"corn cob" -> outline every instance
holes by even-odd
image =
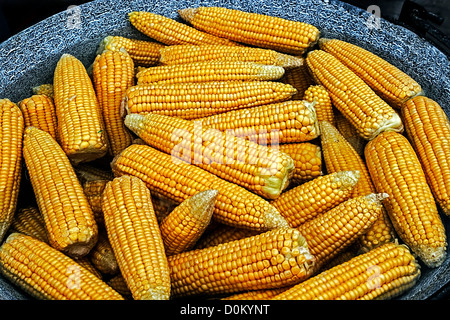
[[[134,85],[134,65],[133,61],[128,53],[124,51],[108,51],[96,56],[93,66],[93,75],[94,85],[102,114],[104,121],[109,143],[109,151],[114,156],[132,143],[132,135],[123,124],[123,120],[121,114],[121,105],[123,97],[128,88]]]
[[[388,193],[390,197],[384,203],[393,225],[398,235],[425,264],[430,267],[437,267],[444,261],[446,254],[446,236],[443,224],[437,210],[436,204],[417,155],[408,140],[402,135],[392,131],[388,131],[381,134],[376,138],[368,143],[365,150],[366,163],[373,182],[378,192]]]
[[[291,143],[283,144],[279,145],[279,150],[284,153],[288,155],[293,159],[295,168],[294,173],[291,179],[291,183],[300,184],[318,177],[323,175],[322,168],[322,156],[321,147],[315,144],[307,142],[302,143]]]
[[[31,236],[43,242],[48,243],[49,241],[44,219],[42,215],[36,207],[26,207],[18,210],[14,215],[10,230],[10,231],[14,232],[18,232],[27,235]]]
[[[116,176],[129,174],[141,178],[152,192],[156,192],[173,201],[179,203],[198,192],[210,189],[219,190],[214,208],[213,219],[228,225],[264,231],[275,228],[288,226],[287,222],[273,206],[262,198],[241,187],[226,181],[200,168],[182,161],[173,161],[172,157],[149,146],[136,144],[130,146],[114,159],[111,165],[113,171]]]
[[[351,259],[362,253],[364,253],[360,251],[359,245],[355,242],[341,251],[332,258],[329,261],[322,265],[321,271],[324,271],[331,268],[350,260]]]
[[[338,130],[343,137],[349,142],[358,154],[362,157],[364,157],[364,149],[367,141],[360,136],[357,132],[356,128],[351,124],[349,120],[342,115],[339,111],[335,110],[335,125]]]
[[[316,101],[315,108],[317,119],[319,122],[324,120],[328,121],[333,124],[335,123],[333,106],[327,89],[321,85],[310,85],[303,95],[303,100],[310,102]]]
[[[151,41],[147,41],[135,39],[128,38],[120,36],[106,36],[100,43],[97,51],[97,55],[101,54],[105,51],[121,51],[121,49],[125,49],[132,59],[136,66],[147,67],[157,65],[160,59],[160,49],[166,47],[165,45],[157,42]]]
[[[238,61],[253,62],[261,64],[281,66],[286,69],[302,66],[304,62],[303,58],[285,54],[272,50],[257,48],[237,46],[217,45],[176,45],[174,46],[168,46],[160,50],[161,55],[160,62],[165,65],[184,64],[207,61]]]
[[[319,38],[320,32],[316,27],[306,23],[255,13],[250,13],[238,10],[216,7],[200,7],[196,8],[189,8],[178,10],[179,15],[186,21],[198,29],[216,36],[226,38],[236,42],[248,44],[254,46],[266,48],[297,55],[303,54],[307,49],[315,44]]]
[[[47,83],[49,84],[43,84],[36,86],[32,88],[32,91],[34,95],[45,95],[51,97],[49,98],[53,98],[54,96],[54,89],[53,84]]]
[[[231,45],[238,45],[227,39],[214,36],[214,35],[204,32],[192,27],[161,15],[149,12],[139,11],[129,12],[128,16],[130,23],[138,30],[149,37],[157,41],[167,45],[179,45],[183,44],[200,45],[214,44]]]
[[[136,177],[130,176],[124,176],[113,179],[105,188],[102,207],[105,217],[105,223],[108,236],[122,274],[135,300],[169,300],[171,290],[170,286],[169,269],[161,235],[152,205],[150,192],[145,185],[143,181]]]
[[[360,173],[360,178],[353,190],[352,197],[357,197],[377,192],[371,178],[365,162],[357,152],[332,124],[327,121],[320,122],[321,140],[324,160],[328,173],[338,172],[346,170],[358,170]],[[385,242],[394,241],[395,236],[395,232],[387,214],[386,210],[382,207],[382,213],[379,219],[375,221],[371,227],[358,239],[362,250],[368,250]]]
[[[149,145],[171,155],[175,158],[179,158],[216,175],[221,178],[241,186],[259,195],[269,199],[277,198],[288,185],[294,169],[294,162],[289,156],[275,149],[233,136],[226,137],[224,133],[217,130],[212,130],[205,126],[199,126],[196,122],[167,116],[150,113],[146,115],[130,114],[125,117],[125,125],[141,138]]]
[[[91,161],[104,156],[108,149],[107,137],[101,112],[94,88],[84,66],[78,59],[71,55],[67,54],[63,54],[57,64],[54,75],[54,100],[58,124],[58,136],[60,145],[74,164]]]
[[[95,275],[83,267],[74,260],[45,243],[30,236],[18,233],[12,233],[0,247],[0,272],[8,279],[34,297],[40,299],[63,300],[123,300],[123,297]]]
[[[103,274],[114,275],[120,272],[119,267],[109,240],[106,231],[102,229],[99,233],[98,240],[96,244],[88,254],[88,258],[92,265]]]
[[[96,269],[87,256],[83,256],[85,257],[76,258],[72,258],[76,263],[86,269],[93,274],[98,278],[102,280],[102,275],[100,271]]]
[[[294,68],[285,70],[285,74],[283,76],[279,81],[283,83],[292,85],[298,92],[292,97],[292,100],[302,100],[305,92],[310,86],[315,84],[314,80],[309,73],[306,63],[301,66]]]
[[[399,69],[385,60],[371,52],[356,45],[341,40],[321,38],[319,41],[320,48],[334,56],[362,79],[382,98],[394,107],[399,108],[409,99],[417,95],[423,94],[421,86],[415,80]]]
[[[439,206],[447,216],[450,216],[450,167],[447,162],[450,157],[450,147],[446,141],[450,136],[450,123],[446,114],[440,105],[431,99],[426,97],[419,96],[409,100],[403,105],[402,110],[406,131],[410,141],[416,152],[420,160],[429,185]]]
[[[359,135],[367,140],[371,140],[381,132],[386,130],[403,131],[403,125],[400,116],[384,101],[360,78],[332,55],[322,50],[314,50],[308,54],[306,60],[308,67],[317,83],[325,87],[330,95],[333,104],[352,124],[356,128]]]
[[[168,257],[173,294],[174,298],[206,294],[231,293],[249,290],[271,289],[295,284],[311,276],[315,269],[314,257],[310,253],[306,242],[299,231],[291,228],[279,228],[261,234],[203,249],[192,250]]]
[[[256,290],[248,291],[234,294],[221,299],[222,300],[270,300],[277,295],[285,291],[291,287],[283,287],[281,288],[270,289]]]
[[[276,199],[270,202],[285,218],[291,227],[297,227],[314,218],[318,215],[329,210],[350,198],[354,188],[358,181],[360,175],[358,171],[342,171],[331,174],[322,176],[302,184],[285,192]]]
[[[120,273],[109,279],[110,280],[106,283],[119,293],[125,298],[128,299],[132,299],[132,294],[123,276]]]
[[[356,300],[390,299],[397,296],[409,289],[415,284],[420,276],[420,266],[414,257],[406,246],[391,243],[387,243],[364,254],[355,257],[344,263],[322,272],[291,288],[274,297],[273,300]]]
[[[57,121],[55,107],[54,103],[52,98],[46,95],[34,95],[21,101],[19,105],[23,115],[25,123],[25,127],[30,126],[34,126],[49,133],[53,139],[58,140],[57,133]]]
[[[252,62],[232,61],[206,61],[187,64],[173,65],[166,65],[150,67],[140,72],[136,75],[138,85],[145,84],[169,84],[186,82],[191,83],[213,82],[220,81],[263,81],[280,79],[284,73],[284,68],[279,66],[271,65],[266,65]]]
[[[98,232],[93,213],[84,193],[81,185],[67,156],[55,140],[46,132],[34,127],[26,127],[23,144],[23,154],[39,209],[44,218],[51,246],[73,257],[78,257],[86,255],[96,243]]]
[[[114,176],[111,172],[98,167],[91,164],[86,164],[82,163],[80,164],[74,168],[79,179],[82,183],[84,183],[88,181],[107,180],[111,180],[115,177]]]
[[[254,230],[241,228],[221,224],[217,227],[203,233],[199,240],[195,243],[194,249],[201,249],[218,245],[224,243],[256,235],[262,233]]]
[[[289,99],[295,94],[296,89],[289,85],[271,81],[226,81],[222,82],[188,83],[160,84],[151,84],[134,86],[128,89],[124,97],[123,106],[128,113],[146,113],[151,112],[171,116],[176,116],[185,119],[194,119],[213,115],[236,109],[240,109],[284,101]]]
[[[107,183],[111,180],[109,179],[107,180],[95,180],[87,181],[82,184],[83,190],[93,212],[95,221],[96,221],[97,225],[102,226],[104,225],[104,219],[101,204],[102,195]]]
[[[1,190],[0,207],[0,242],[1,242],[12,222],[14,213],[16,210],[22,175],[22,140],[24,129],[24,118],[19,107],[8,99],[0,99],[0,186]]]
[[[171,212],[160,224],[161,236],[163,240],[166,254],[168,256],[180,253],[191,249],[203,233],[210,222],[212,215],[215,202],[218,192],[217,190],[207,190],[196,194],[184,201]]]
[[[261,106],[231,111],[207,117],[197,119],[197,121],[201,121],[202,125],[223,131],[232,130],[233,134],[238,137],[244,137],[250,141],[254,141],[260,144],[268,144],[302,142],[313,140],[319,136],[319,129],[314,108],[314,104],[304,101],[285,101],[285,102],[269,104]]]

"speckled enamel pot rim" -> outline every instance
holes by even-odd
[[[361,46],[377,54],[406,72],[421,84],[427,96],[437,101],[450,115],[450,64],[448,58],[440,51],[429,43],[403,27],[397,26],[381,19],[379,28],[375,28],[370,13],[339,1],[313,0],[260,0],[236,1],[232,0],[180,1],[151,0],[147,1],[127,1],[99,0],[84,4],[74,9],[59,13],[23,31],[0,44],[0,98],[7,98],[16,102],[31,95],[33,86],[52,81],[53,71],[62,53],[71,53],[88,66],[93,62],[99,40],[108,35],[122,35],[135,38],[145,39],[145,37],[133,28],[127,20],[127,12],[141,10],[154,12],[181,21],[176,10],[183,8],[203,6],[220,6],[276,16],[288,19],[307,22],[319,28],[322,37],[342,39]],[[450,280],[450,253],[440,267],[433,269],[422,268],[422,274],[417,285],[397,299],[425,299],[429,297]],[[18,300],[30,298],[0,276],[0,299]],[[450,238],[450,219],[442,215],[447,232],[447,237]]]

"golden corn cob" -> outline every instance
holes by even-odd
[[[379,56],[354,44],[340,40],[321,38],[319,44],[321,49],[331,54],[350,69],[369,85],[377,94],[392,106],[399,108],[409,99],[417,95],[423,94],[421,86],[413,79],[405,73]]]
[[[406,246],[391,243],[387,243],[366,253],[355,257],[343,263],[310,278],[303,282],[298,284],[274,297],[273,300],[357,300],[389,299],[397,296],[414,286],[420,276],[420,266],[414,257]]]
[[[219,7],[200,7],[196,8],[189,8],[178,10],[179,15],[186,21],[198,29],[216,36],[226,38],[236,42],[248,44],[254,46],[266,48],[297,55],[303,54],[307,49],[315,44],[319,38],[320,32],[316,27],[306,23],[266,15]]]
[[[22,175],[22,144],[24,128],[24,118],[19,107],[8,99],[0,99],[0,165],[0,187],[1,191],[0,198],[0,242],[1,242],[12,222],[14,213],[16,210]]]
[[[101,54],[105,51],[120,51],[123,47],[133,60],[133,61],[136,66],[147,67],[157,65],[160,59],[160,49],[166,47],[165,45],[157,42],[151,41],[147,41],[129,38],[121,36],[107,36],[100,42],[99,47],[97,51],[97,55]]]
[[[112,179],[106,180],[93,180],[87,181],[82,184],[83,190],[93,212],[95,221],[96,221],[97,225],[102,226],[104,225],[104,219],[102,210],[101,205],[102,195],[107,183]]]
[[[102,114],[109,143],[109,151],[114,156],[132,143],[132,136],[128,129],[124,126],[121,114],[121,105],[123,97],[128,88],[134,85],[134,65],[133,61],[128,53],[124,51],[106,51],[96,57],[93,66],[93,75],[94,85]]]
[[[138,85],[159,83],[162,84],[184,83],[182,82],[195,83],[225,81],[259,81],[276,80],[282,77],[284,73],[284,68],[279,66],[271,65],[266,65],[252,62],[234,61],[206,61],[187,64],[173,65],[166,65],[150,67],[140,72],[136,75]]]
[[[53,139],[58,140],[57,133],[57,121],[55,107],[54,103],[52,98],[46,95],[40,94],[42,95],[34,95],[21,101],[19,105],[23,115],[25,123],[25,127],[28,126],[34,126],[49,133]]]
[[[168,256],[180,253],[191,249],[203,233],[210,222],[213,212],[215,202],[218,192],[217,190],[206,190],[196,194],[184,201],[178,206],[161,222],[160,226],[161,236],[163,240],[166,254]]]
[[[86,269],[93,274],[98,278],[102,280],[103,279],[102,276],[101,272],[93,265],[87,256],[83,256],[85,257],[76,258],[72,258],[75,262]]]
[[[335,123],[333,106],[331,100],[330,96],[327,90],[321,85],[310,85],[304,94],[303,99],[309,102],[313,102],[316,101],[315,108],[317,119],[319,122],[324,120],[328,121],[333,124]]]
[[[248,290],[271,289],[295,284],[311,276],[315,269],[314,257],[310,253],[306,241],[297,230],[290,228],[279,228],[261,234],[207,248],[188,251],[168,257],[172,287],[173,297],[182,297],[206,294],[231,293]]]
[[[222,300],[269,300],[276,296],[277,295],[285,291],[291,287],[284,287],[280,288],[270,289],[255,290],[238,293],[232,295],[221,299]]]
[[[222,223],[235,226],[263,231],[275,228],[288,226],[287,222],[269,202],[245,189],[222,179],[198,167],[179,160],[175,161],[171,156],[146,145],[136,145],[130,146],[114,159],[111,165],[113,171],[116,176],[129,174],[141,178],[151,190],[158,193],[175,202],[180,203],[196,193],[204,190],[213,189],[219,191],[214,208],[213,218]]]
[[[42,215],[36,207],[26,207],[18,210],[14,215],[10,230],[10,231],[17,232],[31,236],[39,240],[47,243],[49,242],[47,229],[46,228],[44,219]]]
[[[300,101],[296,100],[270,104],[261,106],[231,111],[207,117],[200,118],[195,121],[201,121],[202,125],[223,131],[231,130],[234,135],[238,137],[244,137],[250,141],[254,141],[260,144],[268,144],[302,142],[313,140],[319,136],[319,129],[314,108],[314,104],[304,101]]]
[[[23,144],[23,154],[39,209],[44,218],[51,246],[73,257],[85,256],[97,242],[98,231],[92,210],[87,200],[82,187],[67,156],[55,140],[46,132],[34,127],[26,127]]]
[[[450,137],[450,123],[448,117],[440,105],[435,101],[427,97],[419,96],[409,100],[403,105],[402,110],[406,131],[410,141],[416,152],[420,160],[429,185],[439,206],[447,216],[450,216],[450,166],[447,162],[450,157],[450,146],[447,142],[447,137]]]
[[[364,149],[367,141],[360,136],[357,131],[355,127],[351,124],[349,120],[342,115],[339,111],[335,110],[335,125],[338,130],[343,137],[349,142],[358,154],[362,157],[364,157]]]
[[[122,176],[114,179],[105,188],[102,207],[105,217],[105,223],[108,236],[120,269],[135,300],[165,300],[169,299],[171,291],[168,262],[164,251],[164,247],[156,217],[153,210],[150,192],[141,179],[133,176]]]
[[[200,238],[196,243],[194,247],[196,249],[201,249],[218,245],[224,243],[256,235],[262,232],[249,229],[240,228],[221,224],[219,226],[210,230],[206,230]]]
[[[43,84],[36,86],[32,88],[32,91],[34,95],[44,95],[48,96],[52,98],[54,97],[54,89],[53,84],[49,83],[47,84]]]
[[[253,62],[263,64],[280,66],[287,69],[302,66],[304,62],[303,58],[285,54],[272,50],[257,48],[238,46],[216,45],[176,45],[174,46],[168,46],[160,50],[161,55],[160,62],[165,65],[184,64],[206,61],[238,61]]]
[[[398,235],[427,266],[434,267],[441,265],[445,258],[447,242],[444,226],[438,213],[436,204],[417,155],[406,137],[393,131],[389,131],[381,134],[367,144],[365,151],[366,162],[373,182],[378,192],[384,192],[389,194],[389,198],[384,203],[393,225]]]
[[[60,145],[74,164],[90,161],[104,156],[108,150],[107,134],[105,128],[101,111],[92,83],[81,61],[69,54],[63,54],[57,64],[54,75],[54,100],[58,124],[58,136]]]
[[[225,81],[221,82],[189,83],[159,84],[150,84],[134,86],[128,89],[124,97],[123,106],[128,113],[146,113],[151,112],[171,116],[176,116],[185,119],[194,119],[213,115],[233,110],[240,109],[284,101],[289,99],[295,94],[296,89],[289,85],[272,81]]]
[[[386,130],[403,131],[403,125],[400,117],[391,106],[384,101],[360,78],[332,55],[322,50],[314,50],[308,54],[306,60],[308,67],[317,83],[325,87],[330,95],[333,104],[355,127],[359,135],[367,140],[371,140],[381,132]]]
[[[39,299],[62,300],[123,300],[123,297],[95,275],[83,267],[74,260],[45,243],[30,236],[18,233],[12,233],[0,247],[0,272],[7,278],[22,289],[34,297]]]
[[[123,276],[119,273],[111,278],[106,283],[119,293],[125,298],[128,299],[132,299],[132,294]]]
[[[283,83],[292,85],[298,92],[292,97],[292,100],[302,100],[305,92],[310,86],[315,84],[314,80],[309,73],[306,63],[301,66],[294,68],[286,70],[283,76],[279,81]]]
[[[99,235],[98,240],[96,244],[89,253],[88,256],[89,261],[93,264],[93,266],[103,274],[114,275],[120,272],[118,263],[115,257],[115,255],[107,234],[103,228]]]
[[[276,199],[270,202],[285,218],[291,227],[297,227],[314,218],[318,215],[329,210],[350,198],[354,188],[358,181],[360,174],[356,171],[343,171],[325,175],[304,183],[283,193]]]
[[[293,159],[295,168],[294,173],[291,179],[292,183],[300,184],[318,177],[323,174],[322,169],[322,156],[321,147],[315,144],[307,142],[301,143],[295,143],[279,144],[279,150],[284,153],[288,155]]]
[[[149,37],[166,45],[179,45],[183,44],[202,45],[213,44],[238,45],[228,39],[217,37],[213,35],[202,31],[164,16],[149,12],[140,11],[129,12],[128,16],[130,23],[138,30]]]
[[[269,199],[277,198],[289,184],[294,168],[294,163],[292,158],[276,149],[261,145],[251,141],[246,141],[242,138],[231,136],[227,136],[222,131],[212,130],[206,126],[200,126],[194,121],[150,113],[146,115],[130,114],[125,117],[125,125],[149,145],[175,157],[181,159],[212,173],[223,179],[241,186],[259,195]]]

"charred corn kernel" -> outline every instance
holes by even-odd
[[[328,121],[333,124],[335,123],[333,106],[329,95],[327,89],[321,85],[313,85],[308,87],[304,94],[303,99],[309,102],[313,102],[316,101],[315,108],[317,119],[319,122],[324,120]]]
[[[42,215],[36,207],[26,207],[18,210],[14,215],[10,230],[31,236],[41,241],[48,243],[49,241],[44,219]]]
[[[282,288],[255,290],[238,293],[232,295],[221,299],[222,300],[269,300],[276,296],[277,295],[287,290],[290,287],[284,287]]]
[[[111,179],[106,180],[93,180],[87,181],[82,184],[83,190],[93,212],[95,220],[97,224],[103,226],[104,224],[104,219],[102,210],[101,205],[102,195],[106,185]]]
[[[136,75],[138,85],[158,83],[163,84],[184,83],[182,82],[193,83],[213,82],[222,81],[259,81],[276,80],[282,77],[284,73],[284,68],[279,66],[271,65],[266,65],[252,62],[234,61],[208,61],[204,62],[197,62],[188,64],[172,65],[166,65],[150,67],[140,72]]]
[[[249,229],[240,228],[221,224],[219,226],[211,230],[207,230],[200,238],[196,243],[194,247],[196,249],[201,249],[218,245],[224,243],[256,235],[262,232]]]
[[[297,227],[314,218],[318,215],[329,210],[350,198],[354,188],[358,181],[360,175],[358,171],[341,171],[316,178],[310,181],[304,183],[281,194],[277,199],[270,202],[285,218],[291,227]]]
[[[351,145],[332,124],[327,121],[320,122],[321,140],[324,160],[328,173],[338,172],[346,170],[358,170],[360,173],[360,178],[353,190],[352,197],[365,195],[376,192],[375,188],[364,160]],[[385,242],[394,241],[395,237],[395,231],[384,208],[382,208],[382,214],[364,234],[359,239],[361,250],[368,250]]]
[[[419,96],[409,100],[402,108],[402,113],[408,137],[420,160],[428,182],[438,204],[447,216],[450,216],[450,163],[448,162],[450,157],[450,145],[448,145],[447,140],[450,135],[450,123],[447,115],[440,105],[435,101],[426,97]]]
[[[8,279],[34,297],[39,299],[54,300],[123,300],[123,297],[95,275],[86,269],[74,260],[45,243],[30,236],[18,233],[12,233],[0,247],[0,272]]]
[[[343,116],[340,112],[335,110],[335,125],[338,130],[343,137],[349,142],[358,154],[362,157],[364,157],[364,149],[367,141],[360,136],[357,131],[355,127],[351,124],[349,120]]]
[[[172,287],[173,297],[182,297],[206,294],[231,293],[249,290],[271,289],[295,284],[311,276],[315,269],[314,257],[310,253],[306,241],[297,230],[290,228],[279,228],[261,234],[203,249],[192,250],[168,257]]]
[[[105,50],[108,51],[120,51],[124,48],[128,54],[129,54],[133,61],[136,66],[147,67],[156,65],[160,59],[160,49],[166,47],[165,45],[157,42],[151,41],[147,41],[129,38],[121,36],[106,36],[100,43],[97,52],[98,55],[102,54]]]
[[[86,255],[96,243],[98,235],[98,231],[92,210],[83,191],[82,187],[67,156],[55,140],[46,132],[34,127],[26,127],[23,142],[23,155],[39,209],[43,216],[48,233],[51,246],[73,257],[78,257]]]
[[[293,159],[295,168],[294,173],[291,180],[293,183],[300,184],[318,177],[322,175],[322,156],[321,147],[315,144],[307,142],[301,143],[295,143],[279,144],[279,150],[284,153],[288,155]]]
[[[288,226],[287,222],[269,202],[245,189],[239,186],[224,180],[196,166],[180,160],[146,145],[131,145],[115,158],[111,164],[113,171],[116,176],[129,174],[141,178],[152,191],[156,192],[173,201],[179,203],[198,192],[210,189],[219,190],[214,208],[213,219],[228,225],[264,231],[270,229]]]
[[[294,168],[293,159],[278,150],[249,141],[239,137],[227,136],[223,132],[200,125],[194,121],[150,113],[146,115],[130,114],[125,117],[125,125],[149,145],[171,155],[173,159],[183,160],[214,174],[219,177],[243,187],[259,195],[269,199],[277,198],[289,184]]]
[[[51,97],[41,94],[43,95],[34,95],[21,101],[19,105],[23,115],[25,123],[25,127],[28,126],[34,126],[49,133],[53,139],[58,140],[57,133],[57,121],[55,107],[53,100]]]
[[[128,14],[130,23],[138,30],[149,37],[166,45],[179,45],[183,44],[202,45],[213,44],[238,45],[227,39],[218,37],[200,30],[164,16],[149,12],[141,11],[135,11]]]
[[[180,253],[192,249],[196,242],[203,233],[210,222],[213,212],[215,202],[218,192],[217,190],[206,190],[196,194],[184,201],[171,212],[160,224],[161,236],[163,240],[166,254],[168,256]]]
[[[414,257],[406,246],[391,243],[387,243],[364,254],[359,255],[344,263],[334,267],[310,278],[303,282],[298,284],[274,297],[273,300],[374,300],[389,299],[397,296],[409,289],[416,283],[420,276],[420,266]]]
[[[108,150],[108,139],[104,124],[100,107],[91,81],[82,62],[70,54],[63,54],[57,64],[54,74],[54,98],[58,127],[58,136],[60,145],[74,164],[91,161],[104,156]]]
[[[250,141],[254,141],[260,144],[268,144],[275,145],[278,143],[284,143],[303,142],[313,140],[319,136],[319,129],[313,104],[305,101],[286,101],[261,106],[231,111],[207,117],[197,119],[197,121],[201,121],[202,125],[208,126],[214,129],[231,132],[238,137],[244,137]]]
[[[96,244],[93,248],[89,253],[88,257],[93,266],[103,274],[114,275],[120,272],[119,268],[113,249],[106,233],[103,229],[99,234],[98,240]]]
[[[168,300],[171,292],[168,264],[160,231],[152,205],[150,192],[141,179],[133,176],[122,176],[114,179],[105,188],[102,207],[105,217],[105,222],[107,233],[121,272],[135,300]]]
[[[305,92],[309,87],[315,84],[314,80],[309,73],[306,63],[301,66],[290,69],[285,70],[285,73],[281,79],[279,79],[280,82],[292,85],[298,92],[292,97],[292,100],[302,100]]]
[[[32,88],[32,91],[34,95],[44,95],[48,96],[52,98],[54,97],[54,89],[53,84],[47,83],[49,84],[43,84],[36,86]]]
[[[165,65],[184,64],[206,61],[238,61],[253,62],[263,64],[279,66],[285,68],[293,68],[303,65],[304,60],[300,57],[285,54],[272,50],[258,48],[238,46],[216,45],[177,45],[173,46],[168,46],[160,50],[161,54],[160,62]]]
[[[269,81],[225,81],[221,82],[189,83],[161,84],[150,84],[134,86],[128,89],[124,97],[123,106],[128,113],[146,113],[150,112],[170,116],[176,116],[185,119],[195,119],[203,117],[210,116],[232,110],[240,109],[284,101],[289,99],[295,94],[296,89],[289,85],[277,82]]]
[[[333,104],[355,127],[359,135],[367,140],[371,140],[381,132],[386,130],[403,131],[403,125],[400,116],[384,101],[360,78],[331,54],[321,50],[314,50],[308,54],[306,61],[309,69],[318,83],[326,88],[331,98]]]
[[[320,33],[316,27],[306,23],[261,14],[244,12],[244,11],[219,7],[200,7],[196,8],[189,8],[177,10],[181,17],[198,29],[216,36],[226,38],[236,42],[248,44],[254,46],[266,48],[288,53],[299,55],[303,54],[307,49],[316,43],[319,37]]]
[[[22,174],[22,140],[24,129],[24,118],[19,107],[8,99],[0,99],[0,165],[0,187],[1,191],[0,198],[0,242],[4,238],[6,233],[12,222],[14,214],[16,210]]]
[[[88,181],[107,180],[111,180],[115,177],[114,176],[111,172],[95,166],[91,164],[87,164],[81,163],[83,164],[80,164],[74,168],[77,175],[82,183],[84,183]]]
[[[155,214],[159,225],[162,222],[164,218],[168,216],[179,204],[167,198],[157,194],[157,192],[152,192],[152,203]]]
[[[341,40],[321,38],[319,44],[321,49],[331,54],[344,64],[363,80],[380,96],[391,105],[395,107],[400,108],[404,102],[413,97],[423,93],[420,85],[413,79],[405,73],[379,56],[354,44],[349,43]]]
[[[125,148],[132,143],[132,136],[128,129],[124,126],[120,110],[123,97],[128,88],[134,85],[134,65],[133,61],[128,53],[123,51],[106,51],[96,57],[93,66],[93,76],[94,84],[98,100],[104,121],[105,127],[109,142],[109,150],[112,155],[116,155]]]
[[[375,139],[369,142],[365,149],[365,155],[367,166],[374,184],[378,192],[384,192],[389,194],[389,198],[385,200],[384,204],[394,227],[398,235],[427,266],[434,267],[441,265],[445,258],[447,242],[444,226],[438,213],[436,204],[417,155],[407,138],[397,132],[389,131],[381,134]]]

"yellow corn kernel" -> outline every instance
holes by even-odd
[[[357,131],[355,127],[351,124],[349,120],[342,115],[339,111],[335,110],[335,126],[343,137],[349,142],[358,154],[362,157],[364,157],[364,149],[366,145],[367,141],[360,136]]]
[[[100,226],[104,226],[104,220],[103,213],[101,207],[101,201],[104,189],[107,183],[112,179],[106,180],[91,180],[87,181],[82,184],[83,190],[93,212],[96,223]]]
[[[49,83],[47,84],[43,84],[36,86],[32,88],[32,91],[34,95],[44,95],[48,96],[52,98],[54,97],[54,89],[53,84]]]
[[[193,249],[201,249],[214,246],[231,241],[238,240],[247,237],[256,235],[262,232],[249,229],[247,229],[220,224],[214,228],[210,228],[206,231],[204,233],[196,243]]]
[[[315,144],[307,142],[301,143],[288,143],[279,145],[279,150],[284,153],[290,156],[293,160],[295,169],[291,181],[296,184],[300,184],[308,181],[323,175],[322,168],[322,156],[321,147]]]
[[[285,74],[283,76],[279,81],[283,83],[292,85],[298,92],[292,97],[292,100],[302,100],[305,92],[309,87],[315,84],[314,80],[309,73],[306,63],[301,66],[290,69],[285,70]]]
[[[313,102],[316,101],[315,105],[314,105],[316,113],[317,119],[319,122],[324,120],[328,121],[333,124],[335,123],[333,106],[329,95],[327,89],[320,85],[313,85],[308,87],[304,94],[303,99],[309,102]]]
[[[34,95],[21,101],[19,105],[23,115],[25,123],[25,127],[28,126],[34,126],[49,133],[52,137],[54,139],[58,141],[57,132],[57,121],[55,107],[54,103],[52,98],[46,95]]]
[[[9,231],[17,232],[31,236],[39,240],[47,243],[49,242],[47,229],[46,228],[44,219],[38,208],[34,207],[26,207],[18,210],[14,215],[12,223]]]

